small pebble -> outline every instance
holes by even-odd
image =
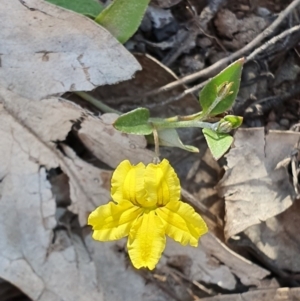
[[[196,45],[200,47],[205,49],[206,48],[212,46],[212,42],[211,39],[210,39],[206,37],[201,37],[203,38],[198,38],[196,42]]]
[[[280,125],[285,127],[288,128],[290,124],[289,120],[285,118],[282,118],[279,123],[280,123]]]
[[[240,6],[240,10],[245,11],[249,11],[250,9],[251,8],[247,5],[245,5],[241,4]]]
[[[257,7],[256,11],[257,15],[261,16],[262,17],[266,17],[271,15],[271,13],[267,8],[263,7]]]
[[[150,20],[152,21],[154,28],[162,28],[173,21],[175,19],[174,18],[170,10],[166,9],[162,9],[157,7],[154,7],[150,5],[149,7],[148,5],[147,11],[146,13]]]
[[[181,60],[181,63],[180,70],[182,74],[188,74],[200,70],[205,66],[203,57],[199,54],[195,54],[197,55],[188,55],[184,56]]]

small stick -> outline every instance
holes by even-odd
[[[155,157],[153,158],[153,162],[154,164],[158,164],[160,162],[159,155],[160,157],[159,150],[159,136],[156,128],[153,128],[153,133],[155,148]]]
[[[273,45],[280,40],[291,34],[300,30],[300,25],[297,25],[284,31],[280,34],[274,37],[265,43],[254,51],[248,56],[246,58],[247,61],[254,59],[257,54],[264,51],[269,47]]]
[[[96,107],[102,111],[106,113],[115,113],[119,115],[121,114],[119,111],[115,110],[108,106],[98,99],[83,91],[81,91],[76,92],[72,92],[77,95],[83,99],[89,102]]]
[[[201,89],[207,84],[209,80],[207,80],[197,85],[185,90],[180,94],[169,98],[159,103],[155,103],[147,104],[147,108],[154,108],[158,106],[163,106],[173,102],[177,101],[181,99],[187,95],[191,93],[195,92]]]

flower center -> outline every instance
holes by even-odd
[[[153,206],[149,207],[142,207],[142,208],[144,212],[145,213],[149,213],[149,212],[157,209],[159,207],[157,206]]]

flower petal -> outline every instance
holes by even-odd
[[[95,240],[104,241],[115,240],[119,239],[128,235],[131,227],[135,219],[142,213],[142,209],[133,205],[130,201],[123,200],[117,204],[110,202],[107,204],[99,207],[94,210],[89,216],[88,220],[88,224],[92,226],[94,231],[93,233],[93,237]]]
[[[145,177],[145,188],[148,193],[148,202],[154,202],[159,206],[165,205],[170,201],[178,201],[180,198],[180,183],[176,173],[170,164],[168,160],[164,159],[161,163],[157,164],[148,164],[146,168]]]
[[[153,270],[158,262],[165,247],[166,240],[163,223],[153,210],[151,212],[145,213],[136,220],[132,227],[130,231],[127,245],[130,258],[135,268],[147,267],[151,270]]]
[[[144,199],[146,192],[144,188],[144,181],[145,165],[142,163],[137,164],[139,165],[134,166],[127,160],[123,160],[118,166],[114,172],[112,177],[111,184],[112,185],[111,190],[111,195],[113,199],[117,203],[125,199],[132,202],[133,204],[138,205],[138,201]]]
[[[183,202],[179,201],[171,201],[164,207],[157,208],[156,211],[157,215],[164,221],[166,227],[165,230],[166,234],[175,240],[183,245],[187,245],[188,243],[192,246],[197,247],[199,238],[208,231],[206,224],[199,214],[189,205]]]

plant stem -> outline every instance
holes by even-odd
[[[202,111],[200,112],[198,112],[194,114],[183,116],[179,115],[172,117],[164,119],[169,122],[182,121],[187,121],[196,120],[200,118],[201,118]]]
[[[203,121],[194,120],[190,120],[192,121],[176,121],[172,122],[168,121],[167,122],[157,121],[159,122],[152,121],[152,122],[156,128],[157,129],[179,128],[188,128],[192,127],[203,128],[207,128],[216,131],[217,128],[219,124],[219,122],[215,123],[201,122]]]
[[[155,149],[156,158],[154,158],[155,163],[157,160],[157,158],[159,163],[159,155],[160,157],[159,150],[159,138],[158,133],[156,128],[153,128],[153,135],[154,139]]]
[[[83,91],[78,91],[76,92],[72,92],[75,94],[92,104],[99,109],[105,113],[115,113],[119,115],[122,113],[108,106],[98,99]]]

